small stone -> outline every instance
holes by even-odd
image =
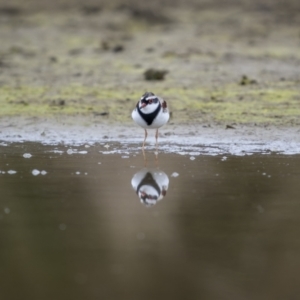
[[[226,128],[224,129],[235,129],[235,127],[231,125],[226,125]]]
[[[144,76],[145,80],[164,80],[165,76],[168,72],[167,70],[163,70],[153,69],[149,68],[151,69],[147,69],[144,73]]]
[[[56,63],[58,61],[56,57],[55,56],[51,56],[50,58],[49,56],[49,61],[52,63]]]
[[[115,53],[124,51],[124,46],[122,45],[117,45],[113,47],[112,51],[115,52]]]
[[[109,112],[93,112],[94,116],[108,116],[109,114]]]
[[[257,81],[252,79],[250,79],[245,75],[243,75],[239,83],[241,85],[246,85],[257,84]]]

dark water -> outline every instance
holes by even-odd
[[[300,285],[300,156],[256,155],[239,157],[229,156],[225,160],[220,156],[198,156],[192,161],[189,156],[160,153],[156,167],[153,153],[148,154],[148,169],[143,167],[142,154],[102,154],[103,146],[72,147],[84,153],[67,154],[68,146],[45,146],[38,144],[15,144],[0,147],[0,246],[0,299],[46,299],[265,299],[299,299]],[[32,158],[24,158],[23,153],[30,153]],[[44,174],[32,175],[34,169]],[[18,172],[9,175],[9,169]],[[56,148],[64,153],[55,153]]]

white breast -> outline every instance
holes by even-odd
[[[151,125],[148,125],[138,112],[137,109],[134,109],[132,113],[132,118],[136,124],[137,123],[140,126],[144,128],[152,128],[154,129],[159,128],[164,125],[168,122],[170,116],[168,111],[166,108],[164,112],[163,109],[160,110],[158,114],[154,120]]]

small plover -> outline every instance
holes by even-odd
[[[162,170],[154,169],[143,168],[143,169],[136,173],[133,177],[131,183],[133,188],[136,192],[140,200],[140,202],[149,207],[154,205],[165,197],[168,189],[169,183],[169,179],[167,175]]]
[[[166,101],[151,92],[146,92],[140,99],[132,113],[132,119],[139,125],[145,129],[145,136],[142,149],[144,150],[146,139],[148,134],[146,129],[156,129],[156,135],[155,133],[156,141],[156,146],[157,148],[158,133],[158,129],[167,123],[169,119],[170,115],[168,110]]]

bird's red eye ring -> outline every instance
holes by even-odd
[[[151,98],[149,101],[149,105],[150,104],[153,102]]]

